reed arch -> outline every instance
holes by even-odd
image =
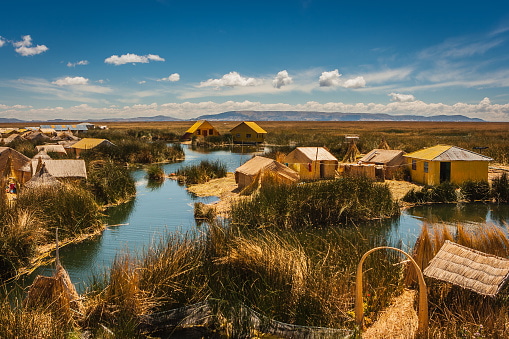
[[[420,268],[414,259],[407,253],[397,248],[385,246],[374,248],[366,252],[362,257],[357,267],[355,299],[355,315],[356,323],[362,331],[363,325],[363,317],[364,313],[363,306],[363,292],[362,282],[363,274],[362,267],[365,260],[370,254],[378,250],[385,249],[394,250],[403,254],[409,259],[416,271],[418,279],[419,287],[418,323],[417,334],[426,338],[428,327],[428,308],[427,289],[423,274]]]

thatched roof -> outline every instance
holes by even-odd
[[[57,144],[50,144],[46,145],[40,145],[36,146],[36,150],[39,152],[41,151],[45,151],[46,153],[51,152],[58,153],[67,154],[67,153],[63,145]]]
[[[40,150],[32,159],[32,160],[36,160],[40,159],[45,160],[51,160],[52,158],[47,154],[45,150]]]
[[[46,167],[48,173],[57,178],[87,178],[87,173],[86,168],[85,161],[80,159],[76,160],[66,160],[42,160],[42,162]],[[38,165],[39,160],[34,160],[32,164],[32,170],[34,174],[37,170],[39,166]]]
[[[237,178],[237,173],[241,173],[245,175],[251,176],[255,176],[262,171],[271,171],[276,173],[292,181],[297,182],[300,178],[299,174],[295,171],[284,165],[272,159],[264,157],[259,156],[255,156],[239,167],[235,171],[236,176]]]
[[[287,155],[290,158],[294,158],[304,163],[307,163],[315,161],[324,161],[328,160],[333,161],[338,161],[338,159],[333,155],[324,147],[298,147]]]
[[[344,157],[343,156],[342,162],[347,163],[352,163],[356,162],[357,158],[357,156],[361,154],[356,145],[354,142],[351,142]]]
[[[0,171],[4,171],[6,167],[12,164],[13,170],[25,171],[26,165],[30,163],[30,159],[21,153],[11,148],[7,147],[0,147]],[[9,163],[10,160],[10,164]]]
[[[25,183],[24,188],[30,189],[34,188],[45,187],[54,187],[62,185],[55,177],[48,173],[45,164],[42,164],[41,168],[34,174],[30,180]]]
[[[423,272],[426,276],[451,283],[483,295],[493,296],[497,294],[509,277],[509,260],[507,259],[488,254],[462,246],[447,240]]]

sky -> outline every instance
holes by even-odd
[[[409,1],[277,0],[236,1],[156,0],[110,0],[64,1],[17,0],[1,2],[0,11],[0,117],[42,121],[51,119],[80,120],[111,119],[163,115],[183,119],[235,110],[308,111],[356,113],[414,114],[424,116],[459,114],[491,121],[509,122],[509,5],[506,0],[464,1],[448,0]]]

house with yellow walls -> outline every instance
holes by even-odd
[[[333,178],[335,177],[339,162],[338,159],[323,147],[298,147],[284,157],[283,162],[290,168],[297,172],[302,180],[308,180],[329,178]]]
[[[448,181],[454,184],[461,184],[466,181],[488,181],[488,165],[493,159],[478,153],[455,146],[445,145],[438,145],[404,155],[407,164],[410,170],[411,179],[413,182],[428,185],[439,185],[440,183]]]
[[[233,143],[240,144],[256,144],[263,143],[265,137],[266,131],[254,122],[243,122],[230,130],[233,139]]]
[[[217,130],[212,124],[205,120],[200,120],[196,122],[184,133],[184,135],[180,138],[183,140],[190,140],[194,137],[202,137],[204,138],[208,136],[219,136],[220,134]]]

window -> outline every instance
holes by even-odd
[[[241,137],[240,133],[237,133],[236,136],[236,138],[240,138]]]
[[[412,160],[412,170],[416,170],[417,166],[417,164],[416,160]]]
[[[424,173],[428,173],[428,162],[424,162]]]
[[[213,129],[209,129],[209,135],[213,135],[214,130]]]
[[[197,135],[201,135],[201,131],[199,128],[196,132]]]
[[[246,134],[246,138],[251,138],[251,134]]]

